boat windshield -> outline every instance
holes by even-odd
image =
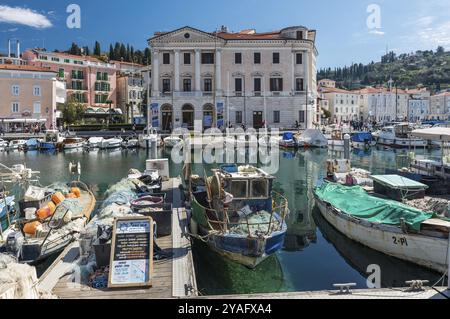
[[[251,183],[251,197],[254,198],[267,198],[269,197],[268,190],[269,186],[268,185],[268,181],[266,180],[253,180]]]
[[[247,198],[247,184],[248,184],[246,180],[232,180],[231,183],[230,188],[230,192],[234,197],[235,198]]]

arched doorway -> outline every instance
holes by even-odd
[[[185,104],[182,108],[182,127],[192,130],[194,127],[194,108],[193,106],[189,104]]]
[[[215,124],[215,117],[214,106],[210,104],[206,104],[203,108],[203,128],[204,130],[212,128]]]
[[[162,131],[167,132],[171,132],[173,128],[173,109],[172,105],[166,104],[161,107],[161,117],[162,125],[161,127]]]

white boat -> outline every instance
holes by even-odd
[[[343,131],[338,129],[336,129],[331,132],[331,134],[327,137],[328,139],[328,146],[331,148],[343,148],[345,144]]]
[[[328,146],[328,141],[327,139],[321,131],[317,129],[308,129],[302,134],[298,140],[299,145],[303,145],[304,147],[319,148],[327,148]]]
[[[92,137],[88,139],[87,146],[90,148],[99,148],[101,143],[105,140],[104,139],[103,137]]]
[[[25,140],[11,140],[8,145],[8,149],[13,150],[19,150],[25,148],[27,141]]]
[[[128,149],[136,148],[139,147],[139,143],[138,139],[129,139],[127,140],[122,142],[122,147]]]
[[[99,148],[102,149],[113,149],[120,148],[122,145],[123,140],[119,138],[113,138],[109,139],[105,139],[99,144]]]
[[[378,137],[378,144],[386,146],[398,148],[419,147],[425,147],[428,145],[427,141],[419,138],[410,137],[413,130],[413,126],[408,123],[403,123],[392,126],[384,127]]]
[[[181,137],[175,136],[170,136],[165,138],[164,139],[164,146],[167,148],[172,148],[176,146],[177,145],[182,145],[180,144],[185,142],[184,141]]]
[[[437,218],[432,218],[433,214],[426,214],[406,205],[393,201],[380,199],[369,195],[360,188],[351,188],[336,184],[328,183],[315,190],[316,203],[323,217],[337,230],[351,239],[377,251],[443,273],[448,269],[448,258],[450,222]],[[371,208],[381,213],[377,215],[373,214],[366,218],[361,217],[365,214],[371,212]],[[384,210],[395,210],[397,213],[388,215]],[[392,217],[398,220],[384,221],[382,217],[387,218]],[[408,212],[412,212],[415,220],[408,217]],[[346,195],[346,191],[353,192]],[[348,198],[352,199],[349,205]],[[357,208],[360,204],[361,209]],[[348,202],[342,205],[344,201]]]
[[[81,148],[85,145],[85,141],[83,138],[73,137],[69,137],[71,138],[66,138],[63,143],[63,147],[65,150],[72,149],[77,149]]]
[[[156,143],[157,147],[158,145],[159,137],[157,131],[151,127],[149,128],[144,129],[143,134],[138,135],[139,146],[142,148],[146,149],[150,149],[152,144],[152,143]]]
[[[6,148],[8,146],[8,142],[2,139],[0,139],[0,148]]]

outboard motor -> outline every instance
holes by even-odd
[[[6,252],[18,258],[20,257],[24,240],[24,237],[22,233],[18,231],[17,231],[8,235],[6,243]]]

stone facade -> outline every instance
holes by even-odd
[[[257,33],[253,29],[231,34],[224,27],[220,32],[208,33],[189,27],[185,27],[174,31],[165,33],[157,33],[149,41],[152,54],[152,86],[151,103],[160,110],[159,115],[160,128],[164,131],[179,127],[192,128],[194,119],[203,121],[203,128],[245,125],[260,128],[265,122],[269,127],[292,128],[298,122],[301,127],[311,127],[320,120],[317,104],[316,62],[315,31],[300,27],[287,28],[277,32]],[[307,100],[309,105],[306,113]]]
[[[431,96],[430,107],[430,111],[428,115],[428,119],[433,120],[450,120],[450,92],[444,92],[433,96]]]

